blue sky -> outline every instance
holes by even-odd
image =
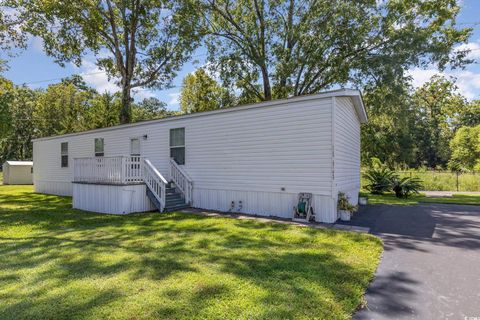
[[[52,83],[58,82],[59,78],[66,77],[73,74],[81,74],[86,82],[100,92],[118,90],[113,82],[109,82],[106,76],[95,66],[93,57],[87,57],[80,69],[68,64],[65,69],[54,63],[53,59],[43,53],[41,40],[32,37],[29,42],[29,47],[18,56],[9,60],[10,69],[4,75],[17,84],[26,84],[33,88],[45,87]],[[460,92],[470,99],[480,99],[480,0],[461,0],[462,9],[457,20],[460,26],[474,28],[474,32],[468,44],[463,46],[472,49],[471,58],[476,59],[479,63],[467,66],[465,70],[451,70],[443,73],[447,76],[456,77]],[[175,87],[167,90],[157,91],[142,90],[136,93],[136,98],[155,96],[167,103],[169,109],[174,110],[179,108],[178,99],[181,83],[184,76],[193,71],[204,63],[205,53],[204,48],[199,48],[195,54],[197,63],[186,63],[173,81]],[[416,69],[410,70],[415,87],[421,85],[439,71],[433,68],[428,69]]]

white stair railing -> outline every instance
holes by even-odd
[[[124,184],[139,183],[143,182],[142,170],[141,169],[142,158],[138,156],[117,156],[113,157],[99,157],[77,158],[74,159],[74,172],[73,181],[76,182],[94,183],[117,184]]]
[[[166,186],[168,183],[167,181],[160,173],[151,163],[148,159],[144,159],[143,164],[143,178],[145,183],[160,204],[159,211],[163,211],[165,207],[166,203]]]
[[[172,157],[170,160],[170,176],[171,180],[175,183],[175,187],[179,189],[180,192],[184,195],[185,203],[191,206],[192,202],[193,181],[183,169],[177,164]]]

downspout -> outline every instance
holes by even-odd
[[[336,106],[336,97],[334,96],[330,99],[332,99],[331,112],[331,146],[332,158],[331,162],[332,168],[332,173],[331,178],[332,176],[331,185],[331,196],[334,202],[334,209],[336,213],[337,211],[336,206],[337,200],[337,196],[335,172],[335,134]],[[337,212],[335,216],[338,220],[338,217]]]

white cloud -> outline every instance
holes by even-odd
[[[457,87],[459,92],[469,100],[474,99],[480,98],[480,74],[469,70],[456,70],[445,72],[441,72],[434,68],[428,69],[424,69],[414,68],[416,69],[409,70],[408,73],[412,78],[412,84],[415,88],[419,87],[429,80],[432,76],[437,74],[443,76],[447,78],[453,78],[456,82]]]
[[[34,50],[38,52],[42,52],[43,53],[44,42],[42,38],[33,36],[35,37],[33,37],[30,38],[30,45]]]
[[[437,74],[441,74],[438,70],[434,69],[424,69],[416,68],[408,71],[408,75],[412,77],[412,85],[416,88],[422,86],[425,82],[429,81],[431,77]]]
[[[471,42],[464,44],[461,45],[455,48],[455,51],[461,51],[470,50],[470,51],[467,56],[470,59],[480,59],[480,41],[476,41],[478,42]]]
[[[98,68],[93,61],[89,59],[85,59],[82,64],[80,68],[81,72],[79,73],[83,78],[87,84],[91,86],[101,93],[106,92],[117,92],[121,89],[115,84],[115,79],[108,79],[106,73]]]
[[[178,106],[179,104],[180,92],[175,92],[173,93],[168,93],[168,95],[170,99],[167,103],[169,106]]]
[[[148,89],[136,89],[138,90],[133,89],[132,91],[132,95],[139,100],[142,100],[146,98],[156,97],[156,94],[150,90]]]

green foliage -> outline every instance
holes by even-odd
[[[394,175],[391,181],[391,185],[396,197],[401,198],[407,198],[414,193],[417,194],[422,187],[422,183],[418,178],[414,177],[399,177]]]
[[[375,82],[392,83],[404,77],[404,71],[415,66],[437,64],[441,70],[448,62],[457,67],[467,61],[465,52],[451,52],[454,45],[467,41],[472,29],[462,29],[454,24],[460,7],[454,0],[373,1],[352,1],[348,0],[326,1],[262,0],[202,0],[209,53],[210,66],[218,71],[226,86],[236,86],[258,100],[268,100],[285,96],[315,93],[328,88],[353,82],[360,84]]]
[[[480,195],[476,194],[454,194],[450,197],[427,197],[423,194],[419,194],[413,195],[408,198],[400,198],[396,197],[394,193],[390,193],[379,195],[362,193],[361,196],[367,196],[369,205],[415,205],[421,203],[438,203],[449,204],[472,205],[480,205]]]
[[[221,87],[215,80],[206,73],[204,69],[201,68],[186,76],[183,80],[182,89],[180,97],[180,106],[183,113],[190,113],[208,111],[232,106],[235,102],[233,97],[226,88]]]
[[[337,208],[339,210],[343,210],[347,211],[351,213],[355,212],[357,210],[357,206],[352,205],[349,200],[349,198],[345,193],[341,192],[338,193]]]
[[[308,228],[272,222],[201,216],[186,213],[117,215],[98,214],[72,209],[71,198],[32,193],[32,187],[0,186],[0,316],[1,320],[20,319],[118,319],[349,319],[362,301],[364,293],[375,273],[382,250],[381,240],[371,235],[327,229]]]
[[[2,126],[0,137],[0,164],[7,160],[26,160],[32,158],[32,151],[31,140],[36,134],[36,128],[34,122],[34,114],[36,106],[36,100],[39,94],[39,91],[34,91],[24,87],[15,88],[11,87],[8,91],[9,101],[7,108],[5,109],[3,118],[8,119]]]
[[[362,128],[362,161],[364,165],[369,166],[368,161],[371,157],[376,157],[391,167],[414,168],[425,167],[438,169],[447,167],[453,152],[451,142],[458,128],[477,122],[477,112],[480,116],[479,105],[478,101],[467,102],[465,98],[459,94],[454,81],[438,76],[434,76],[420,88],[413,90],[408,80],[383,85],[369,86],[365,88],[365,103],[369,117],[369,123]]]
[[[456,128],[452,125],[452,120],[466,104],[464,97],[457,93],[457,88],[454,83],[440,76],[433,76],[429,82],[425,84],[416,91],[413,96],[417,120],[416,127],[416,133],[419,152],[417,157],[420,162],[431,168],[439,166],[445,167],[450,157],[449,141],[453,138],[454,132]]]
[[[120,124],[119,117],[121,106],[121,97],[117,94],[105,93],[101,95],[86,85],[80,77],[73,76],[55,84],[51,85],[45,90],[33,90],[26,87],[15,86],[7,80],[0,77],[0,164],[5,160],[26,160],[32,158],[32,139],[46,136],[76,132],[90,129],[101,128]],[[132,108],[132,121],[138,121],[162,118],[175,114],[166,110],[164,103],[155,98],[150,98],[134,104]]]
[[[154,97],[150,97],[152,98],[147,98],[143,99],[140,103],[134,103],[132,107],[132,121],[135,122],[145,120],[149,120],[163,118],[177,114],[166,109],[166,103],[165,103]]]
[[[121,87],[121,100],[120,123],[131,122],[131,89],[139,87],[160,89],[167,87],[183,64],[198,45],[198,11],[189,0],[167,1],[106,0],[98,1],[79,0],[75,1],[49,1],[19,0],[13,2],[12,7],[25,12],[27,30],[32,34],[43,39],[45,52],[54,58],[61,66],[70,61],[79,65],[86,54],[95,53],[96,64],[110,76],[117,80],[117,84]]]
[[[367,185],[364,187],[373,194],[381,194],[390,191],[392,187],[392,180],[396,177],[395,173],[391,170],[384,166],[380,168],[371,168],[363,175],[367,181]]]
[[[450,147],[452,151],[452,155],[448,166],[453,170],[474,170],[480,171],[480,125],[473,127],[462,127],[458,129],[450,143]]]

